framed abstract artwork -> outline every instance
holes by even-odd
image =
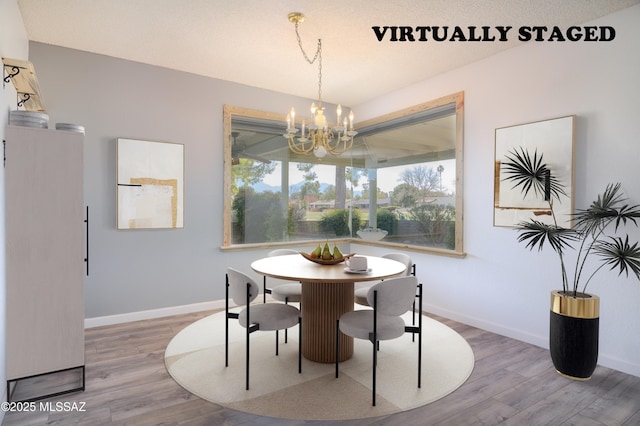
[[[184,228],[184,145],[176,143],[117,138],[117,229],[153,229]]]
[[[555,219],[560,226],[571,227],[572,222],[574,177],[575,116],[567,116],[495,129],[494,199],[494,226],[503,227],[516,227],[521,222],[533,219],[550,224],[554,221],[548,201],[543,194],[530,191],[525,198],[520,188],[514,188],[514,184],[506,178],[503,162],[517,153],[529,155],[531,159],[541,160],[553,176],[554,183],[564,187],[564,194],[554,202]]]

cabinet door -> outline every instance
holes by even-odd
[[[5,183],[6,187],[7,315],[7,380],[84,365],[84,303],[83,289],[84,271],[83,134],[78,133],[11,126],[7,128]]]

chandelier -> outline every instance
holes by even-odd
[[[304,51],[298,29],[299,24],[304,21],[304,14],[297,12],[293,12],[288,15],[289,21],[295,25],[295,31],[299,47],[306,61],[311,64],[318,60],[318,101],[312,103],[311,108],[312,119],[308,126],[305,119],[301,124],[301,129],[296,128],[295,117],[296,113],[293,106],[287,116],[287,127],[285,136],[288,141],[289,148],[293,153],[306,155],[312,153],[319,158],[323,158],[327,153],[338,156],[352,148],[353,138],[358,132],[354,131],[353,126],[354,115],[351,110],[348,116],[343,117],[341,104],[336,107],[336,126],[330,126],[322,102],[322,46],[321,39],[318,39],[317,49],[312,60]]]

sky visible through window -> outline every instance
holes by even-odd
[[[384,192],[388,192],[393,191],[396,186],[402,183],[400,176],[403,170],[415,167],[415,165],[403,166],[384,168],[378,169],[377,187]],[[427,163],[427,167],[433,167],[435,171],[440,164],[445,168],[442,174],[442,183],[443,191],[449,194],[453,193],[455,189],[455,159],[451,159],[432,163]],[[334,184],[335,178],[335,166],[329,165],[318,164],[312,169],[318,176],[317,181],[321,183]],[[266,185],[279,188],[281,183],[281,163],[277,162],[275,169],[270,175],[265,176],[262,182]],[[289,172],[289,186],[291,186],[304,181],[304,173],[296,168],[296,163],[290,163]],[[364,185],[369,181],[366,175],[359,179],[357,190],[362,190]]]

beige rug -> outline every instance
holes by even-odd
[[[250,391],[245,390],[245,354],[244,331],[235,320],[230,320],[230,366],[224,367],[224,311],[199,320],[178,333],[169,344],[165,353],[165,364],[170,375],[184,388],[203,399],[237,410],[276,418],[315,420],[335,420],[382,416],[422,406],[443,397],[452,392],[465,382],[473,370],[474,356],[469,344],[457,332],[439,322],[423,315],[423,364],[422,389],[417,388],[417,342],[412,342],[410,333],[391,341],[382,341],[378,358],[376,407],[371,407],[372,353],[371,342],[355,339],[353,358],[340,364],[340,377],[336,380],[334,364],[320,364],[303,359],[302,374],[297,373],[297,328],[289,329],[289,342],[285,345],[282,331],[279,357],[275,355],[275,332],[256,332],[251,335]],[[410,323],[410,313],[405,320]]]

